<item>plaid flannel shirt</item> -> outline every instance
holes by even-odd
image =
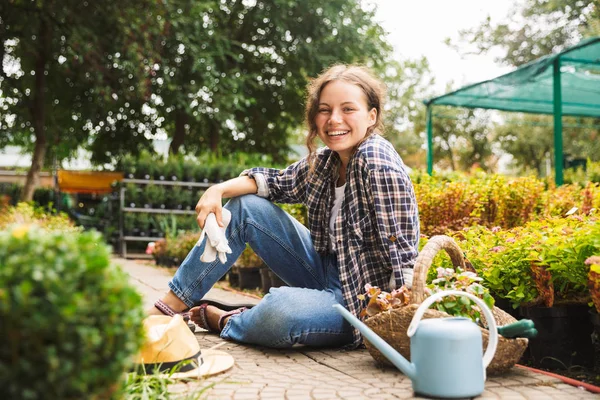
[[[396,287],[401,287],[404,283],[401,268],[412,268],[418,252],[419,226],[417,205],[413,187],[401,158],[389,142],[377,134],[373,134],[359,146],[347,166],[345,195],[341,210],[337,217],[333,233],[343,294],[348,310],[357,316],[365,304],[358,299],[367,283],[389,291],[391,278],[395,279]],[[280,203],[301,203],[307,207],[308,225],[315,248],[320,253],[332,252],[329,236],[329,222],[334,199],[334,189],[339,172],[340,160],[338,154],[327,148],[318,150],[313,174],[309,172],[309,167],[306,157],[282,170],[263,168],[252,168],[241,173],[255,179],[259,188],[258,195]],[[361,335],[354,329],[354,348],[361,343]]]

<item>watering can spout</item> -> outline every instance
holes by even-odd
[[[403,357],[391,346],[369,328],[362,322],[342,306],[336,303],[333,307],[351,324],[360,331],[363,336],[399,369],[413,381],[416,377],[416,369],[415,365],[411,363]]]

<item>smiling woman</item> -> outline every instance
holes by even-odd
[[[311,82],[308,88],[306,115],[309,155],[284,169],[254,168],[244,171],[240,177],[212,186],[203,194],[196,207],[199,227],[218,223],[231,250],[223,261],[202,262],[207,240],[202,241],[190,252],[169,285],[170,290],[149,313],[188,313],[192,321],[225,339],[280,348],[300,344],[314,346],[359,346],[362,337],[332,308],[334,304],[343,304],[356,316],[360,311],[359,292],[367,283],[390,290],[412,282],[412,269],[417,253],[419,234],[417,205],[412,184],[401,159],[391,144],[380,135],[384,92],[382,84],[364,67],[336,65]],[[254,307],[227,311],[202,298],[229,269],[245,248],[247,243],[272,271],[286,283],[287,287],[274,288]],[[306,227],[273,203],[305,204],[308,211]],[[229,225],[222,222],[222,201],[224,197],[232,199],[224,206],[231,214]],[[318,136],[327,146],[316,151],[314,143]]]

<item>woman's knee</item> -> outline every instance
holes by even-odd
[[[248,194],[246,195],[239,196],[230,199],[225,206],[229,211],[234,212],[238,210],[243,210],[254,209],[261,206],[270,201],[253,194]]]

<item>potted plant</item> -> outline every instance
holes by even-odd
[[[539,328],[539,335],[529,343],[530,363],[536,366],[552,366],[589,365],[591,361],[591,343],[589,339],[592,329],[587,316],[587,303],[589,299],[585,259],[600,249],[600,228],[594,215],[584,216],[572,215],[566,218],[550,218],[531,222],[522,227],[505,230],[500,229],[472,228],[460,232],[467,255],[483,279],[485,284],[495,296],[509,300],[514,308],[519,308],[520,316],[533,320]]]
[[[138,179],[142,179],[149,180],[153,179],[156,171],[156,161],[149,151],[142,151],[137,161],[136,171],[136,175]]]
[[[154,208],[154,201],[157,188],[157,185],[152,183],[145,185],[141,190],[140,188],[141,193],[142,203],[143,208],[148,209]]]
[[[138,213],[136,219],[137,219],[136,223],[137,227],[139,230],[138,235],[142,237],[144,237],[149,236],[150,218],[147,213]]]
[[[592,343],[594,350],[594,370],[600,373],[600,252],[597,254],[586,259],[585,264],[589,266],[588,281],[588,286],[591,296],[591,300],[590,321],[593,327],[592,339]]]
[[[136,184],[132,183],[126,183],[125,186],[125,200],[124,202],[126,206],[131,208],[142,207],[140,193],[140,188]]]
[[[123,172],[125,177],[128,179],[133,179],[135,178],[136,170],[136,160],[129,153],[121,158],[118,168]]]
[[[239,286],[242,289],[255,289],[261,287],[261,276],[260,271],[264,264],[262,260],[247,244],[245,249],[240,256],[232,269],[238,274]]]
[[[173,181],[177,181],[183,179],[183,166],[181,157],[175,156],[172,153],[164,164],[164,173],[167,180]]]
[[[167,198],[166,201],[167,208],[172,209],[183,210],[186,199],[185,201],[185,195],[188,191],[183,188],[184,187],[179,186],[175,186],[170,188],[166,195]]]

